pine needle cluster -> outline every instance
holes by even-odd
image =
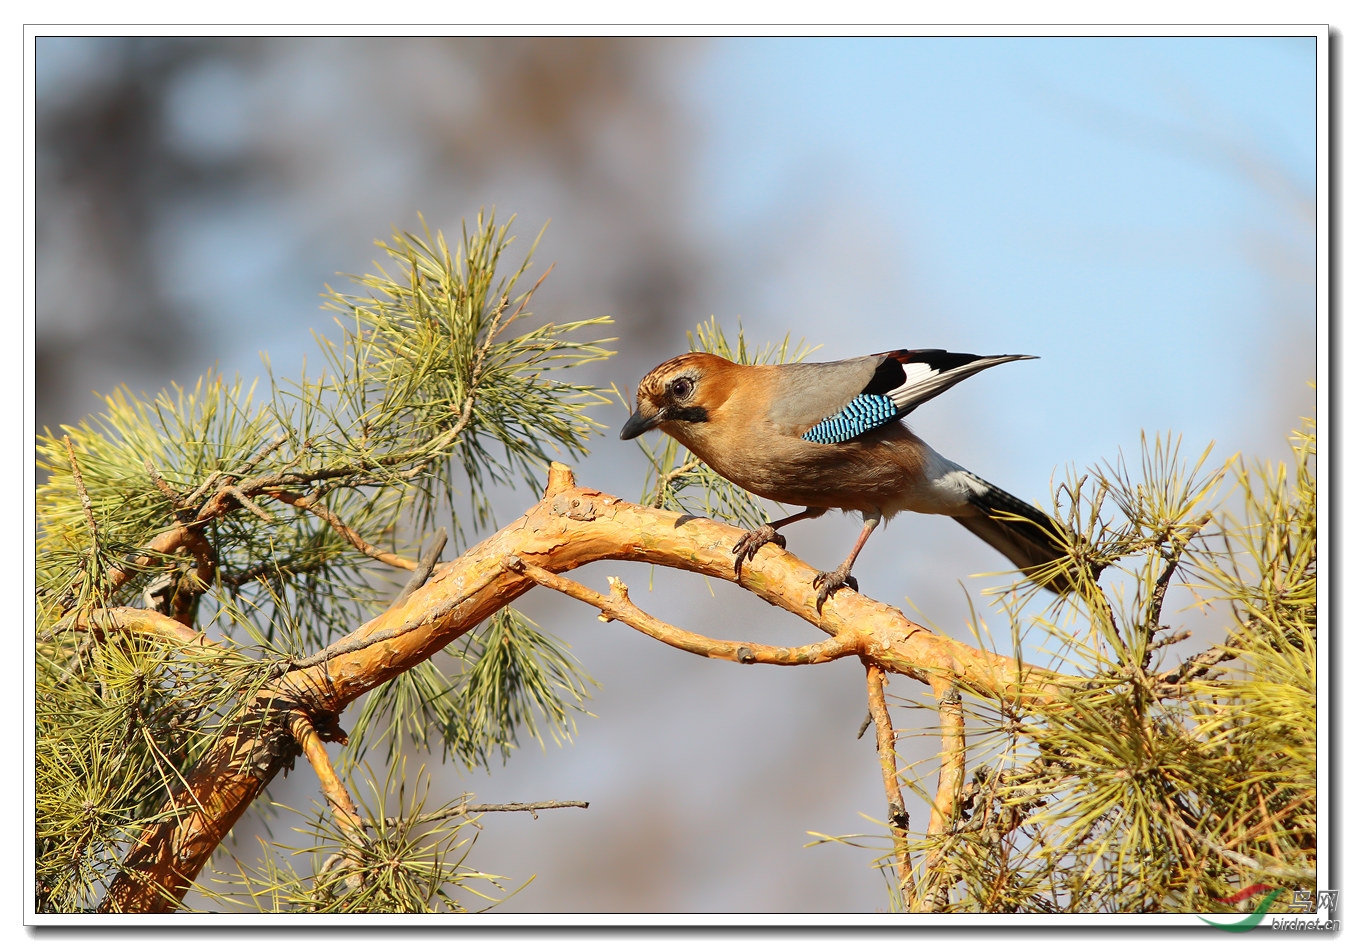
[[[973,763],[950,824],[911,843],[922,861],[913,881],[893,881],[893,901],[899,907],[973,912],[1178,913],[1233,911],[1220,901],[1253,884],[1313,890],[1316,870],[1316,705],[1317,535],[1314,425],[1310,420],[1292,436],[1293,464],[1262,468],[1237,457],[1212,470],[1184,463],[1172,438],[1144,445],[1139,476],[1120,462],[1062,486],[1060,513],[1098,559],[1113,563],[1096,584],[1087,573],[1067,569],[1078,585],[1077,594],[1030,618],[1026,582],[1011,589],[1004,600],[1017,647],[1045,641],[1064,680],[1063,701],[1036,708],[995,707],[977,696],[965,696],[967,762]],[[1183,645],[1194,633],[1189,617],[1224,630],[1219,643],[1190,655]],[[922,763],[915,763],[909,786],[928,799]]]
[[[415,566],[434,524],[449,522],[454,543],[492,520],[489,487],[523,485],[538,491],[549,460],[581,455],[594,428],[587,411],[608,400],[593,387],[568,380],[574,368],[612,355],[595,335],[608,317],[560,324],[534,322],[527,307],[538,285],[522,287],[531,252],[509,267],[509,227],[482,215],[453,248],[440,233],[397,233],[381,246],[388,264],[325,297],[336,318],[336,334],[317,337],[323,369],[248,384],[214,375],[149,396],[114,391],[97,417],[38,436],[37,456],[46,478],[37,492],[37,907],[43,912],[80,912],[96,907],[127,850],[147,826],[170,818],[167,801],[185,774],[278,672],[384,609]],[[438,666],[426,662],[368,696],[359,713],[354,746],[359,752],[381,741],[392,760],[412,745],[442,744],[444,753],[471,767],[513,749],[520,735],[566,737],[589,683],[563,645],[512,611],[497,616]],[[478,874],[453,860],[427,873],[420,887],[386,885],[341,899],[349,909],[407,911],[456,906],[443,887]],[[248,879],[288,907],[329,908],[324,885],[274,852]],[[386,861],[384,837],[362,861]]]

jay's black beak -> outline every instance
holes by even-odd
[[[635,411],[622,428],[620,434],[620,440],[630,440],[642,434],[659,425],[664,421],[665,411],[661,409],[648,417],[641,409]]]

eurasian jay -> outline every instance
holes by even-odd
[[[815,579],[818,611],[841,586],[859,589],[850,569],[877,524],[904,510],[949,515],[1053,591],[1064,592],[1069,586],[1063,576],[1039,569],[1068,553],[1064,534],[1041,512],[946,459],[915,435],[901,419],[916,407],[983,369],[1010,361],[1035,358],[1022,355],[983,356],[932,349],[894,351],[835,362],[744,366],[702,351],[671,358],[648,373],[638,385],[634,411],[619,434],[626,441],[656,427],[677,440],[720,475],[757,496],[805,510],[749,531],[735,546],[735,573],[767,543],[787,546],[778,530],[794,522],[819,517],[831,508],[862,513],[864,527],[847,559],[836,570],[821,572]]]

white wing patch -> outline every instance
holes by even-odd
[[[906,382],[887,393],[897,408],[899,416],[904,416],[924,402],[938,395],[959,382],[989,367],[1009,361],[1036,358],[1024,355],[1003,355],[987,357],[972,357],[965,362],[942,369],[922,359],[912,358],[905,362]],[[959,359],[965,354],[955,354]],[[946,358],[951,354],[943,353]]]
[[[907,383],[893,392],[901,392],[911,386],[919,384],[930,378],[940,374],[940,370],[928,363],[918,361],[906,363]]]

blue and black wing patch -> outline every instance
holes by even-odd
[[[803,440],[824,444],[832,444],[846,441],[898,418],[898,412],[891,398],[884,394],[865,393],[856,397],[840,411],[824,419],[803,434]]]

